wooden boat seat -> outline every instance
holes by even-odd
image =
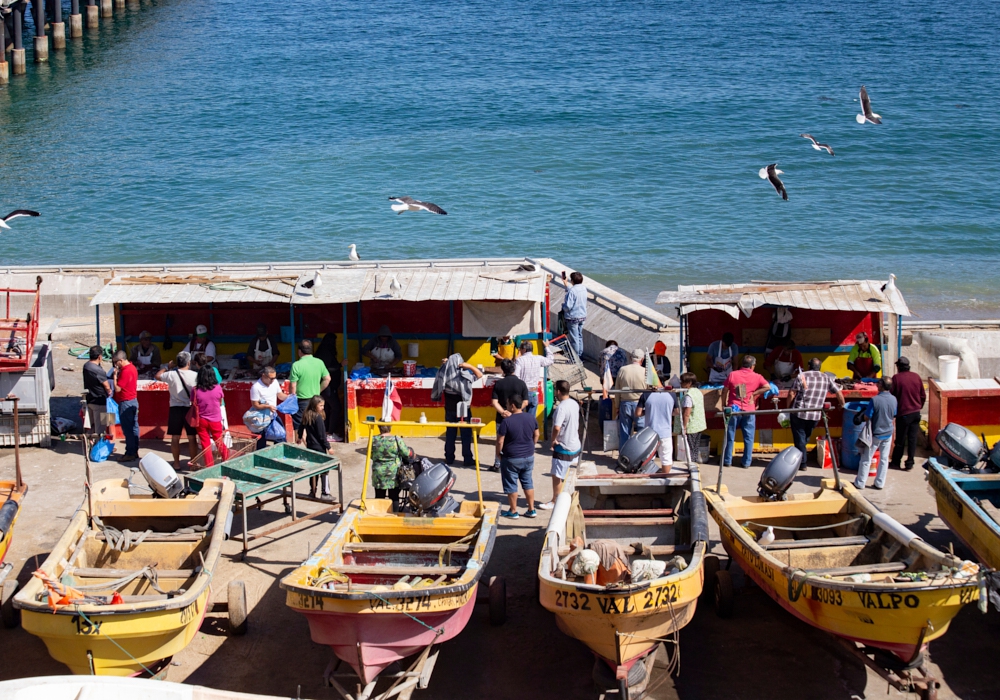
[[[671,556],[681,552],[688,552],[692,551],[692,546],[688,545],[647,545],[646,549],[650,550],[653,556]],[[558,556],[563,557],[570,553],[571,549],[570,545],[565,545],[558,548]],[[636,554],[635,548],[629,546],[624,546],[624,551],[627,555],[632,556]]]
[[[795,540],[776,540],[770,544],[761,546],[767,551],[819,547],[852,546],[867,544],[870,541],[868,537],[862,535],[854,536],[818,538]]]
[[[853,566],[825,569],[817,569],[809,570],[807,573],[811,575],[830,576],[843,576],[866,573],[872,574],[877,573],[887,573],[903,571],[907,568],[907,564],[900,562],[884,562],[867,565]]]
[[[663,509],[618,509],[596,510],[582,510],[584,517],[603,516],[619,517],[640,516],[670,516],[674,515],[673,509],[667,508]]]
[[[454,552],[466,552],[473,548],[471,544],[465,543],[461,544],[439,543],[410,543],[376,542],[367,543],[357,542],[345,543],[342,549],[346,552],[429,552],[436,553],[444,550]]]
[[[671,526],[675,524],[675,518],[671,517],[662,518],[608,517],[589,518],[585,517],[584,522],[586,526]]]
[[[64,573],[80,578],[96,578],[117,579],[138,574],[140,570],[111,569],[76,567],[69,567]],[[186,579],[200,572],[194,569],[168,570],[161,570],[157,569],[156,571],[158,578],[175,578]]]
[[[144,538],[143,542],[199,542],[211,534],[210,532],[204,532],[202,533],[179,534],[159,533],[151,533]],[[93,537],[99,541],[107,541],[103,532],[97,532]]]
[[[343,574],[386,576],[402,576],[419,575],[423,576],[438,575],[457,575],[463,571],[463,567],[455,566],[408,566],[356,565],[336,565],[329,567],[334,571]]]

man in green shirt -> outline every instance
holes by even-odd
[[[300,359],[293,363],[289,379],[291,393],[297,395],[299,410],[293,418],[293,424],[297,433],[301,423],[301,418],[311,399],[321,393],[331,383],[331,376],[324,362],[313,356],[313,346],[311,340],[303,339],[299,344]]]
[[[881,369],[882,360],[879,348],[869,342],[869,335],[865,332],[861,332],[856,335],[856,343],[852,348],[848,357],[847,368],[853,372],[853,379],[858,380],[868,378],[876,378]]]

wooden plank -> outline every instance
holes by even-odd
[[[675,524],[675,518],[585,518],[584,523],[588,526],[668,526]]]
[[[457,575],[463,571],[463,567],[453,566],[429,566],[425,567],[417,566],[407,567],[374,565],[370,566],[358,565],[336,565],[328,567],[333,571],[343,574],[389,576],[419,575],[423,576],[438,575]]]
[[[71,567],[66,569],[65,573],[81,578],[97,578],[118,579],[138,573],[138,570],[112,569],[77,567]],[[159,578],[189,578],[197,573],[195,569],[172,570],[158,570],[157,568],[156,572]]]
[[[995,506],[987,498],[981,498],[979,504],[985,513],[997,523],[1000,524],[1000,510]]]
[[[888,573],[906,570],[907,566],[904,562],[887,562],[876,564],[823,569],[806,570],[807,574],[813,576],[845,576],[855,574],[870,573]]]
[[[407,552],[431,552],[435,553],[444,550],[455,552],[465,552],[470,550],[472,545],[468,544],[430,543],[396,543],[388,542],[358,543],[346,543],[342,549],[349,552],[366,551]]]
[[[667,508],[665,509],[621,509],[599,510],[583,510],[584,516],[612,516],[616,517],[637,516],[672,516],[674,513],[673,509]]]
[[[198,533],[173,535],[166,533],[151,533],[144,538],[143,543],[150,542],[198,542],[206,538],[210,533]],[[99,541],[107,541],[103,532],[100,532],[95,535],[95,539]]]
[[[102,518],[111,517],[169,517],[208,516],[218,505],[218,501],[213,499],[191,499],[187,500],[171,499],[138,499],[129,501],[96,501],[95,506],[95,514]]]
[[[641,479],[666,478],[674,474],[673,472],[669,473],[656,472],[649,474],[620,474],[614,473],[577,476],[577,480],[593,480],[597,479],[612,480]],[[685,475],[689,474],[685,471]]]
[[[843,546],[850,546],[867,544],[870,540],[866,537],[861,535],[857,536],[805,539],[797,540],[777,540],[768,545],[762,545],[763,549],[771,551],[775,550],[796,549],[816,547]]]
[[[692,551],[691,545],[650,545],[645,548],[651,551],[653,556],[670,556],[682,552],[687,552]],[[566,556],[571,550],[571,546],[561,546],[558,551],[560,557]],[[636,554],[635,548],[627,546],[623,548],[626,554],[630,556]]]

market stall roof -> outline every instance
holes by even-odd
[[[748,318],[754,309],[764,306],[785,306],[793,308],[819,310],[879,312],[909,316],[910,312],[898,288],[893,284],[884,281],[864,280],[838,280],[821,282],[754,282],[742,284],[698,285],[678,286],[677,292],[660,292],[656,304],[679,304],[681,316],[705,309],[722,310],[737,319],[741,311]]]
[[[540,302],[545,299],[546,274],[523,259],[479,260],[403,261],[340,263],[313,263],[217,268],[175,266],[161,272],[121,270],[92,298],[91,305],[114,303],[147,303],[151,304],[283,302],[297,304],[331,304],[379,299],[413,301],[436,300],[475,301],[521,301]],[[392,283],[393,277],[399,284],[397,289]]]

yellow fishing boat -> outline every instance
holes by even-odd
[[[584,643],[597,657],[593,672],[595,683],[605,688],[616,688],[623,699],[642,695],[654,651],[664,638],[678,643],[677,632],[691,620],[703,588],[705,555],[708,539],[708,518],[697,465],[689,465],[688,470],[675,467],[670,474],[598,475],[593,467],[576,476],[571,474],[555,504],[545,537],[537,572],[541,605],[555,614],[558,627],[568,635]],[[575,562],[584,550],[606,550],[609,543],[628,559],[628,574],[612,575],[603,565],[592,575]]]
[[[994,570],[1000,569],[1000,478],[1000,473],[969,473],[944,466],[933,457],[928,460],[928,481],[934,492],[939,515],[949,527],[983,564]]]
[[[0,618],[5,627],[15,627],[17,623],[16,611],[13,606],[13,598],[17,588],[17,581],[9,577],[13,569],[13,565],[4,561],[13,539],[14,528],[20,509],[22,501],[28,490],[27,485],[20,481],[20,470],[18,467],[18,481],[0,481],[0,586],[2,586],[2,598],[0,598]]]
[[[234,482],[220,479],[208,481],[199,493],[172,498],[157,498],[145,485],[139,486],[124,478],[97,482],[47,559],[13,601],[21,611],[23,628],[44,641],[51,656],[77,674],[126,676],[158,673],[172,656],[192,641],[209,607],[210,583],[220,555],[234,498]],[[246,600],[243,582],[235,581],[228,586],[230,627],[237,634],[246,630]]]
[[[448,467],[425,460],[406,474],[403,505],[387,499],[366,499],[371,463],[371,440],[369,442],[362,497],[352,502],[327,537],[304,563],[281,580],[281,588],[287,591],[286,605],[305,616],[314,642],[329,646],[339,661],[326,672],[327,681],[345,697],[370,698],[374,692],[380,673],[393,662],[420,653],[410,672],[401,675],[392,689],[396,693],[411,692],[415,684],[425,688],[437,656],[430,648],[454,637],[464,629],[474,610],[479,580],[491,554],[496,534],[499,504],[483,502],[478,460],[478,439],[475,446],[478,499],[456,503],[448,493],[456,478]],[[506,594],[504,580],[497,576],[489,583],[490,622],[501,624],[505,616]],[[337,667],[341,661],[352,667],[364,690],[352,697],[338,681]],[[464,424],[477,434],[481,426]]]

